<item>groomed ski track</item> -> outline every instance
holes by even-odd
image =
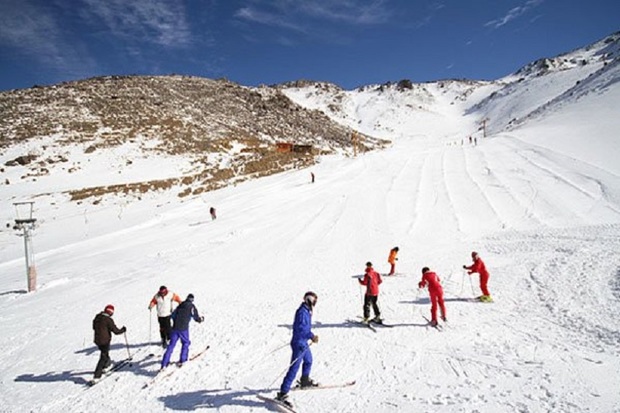
[[[290,394],[297,412],[512,412],[517,411],[618,412],[620,317],[619,300],[620,176],[507,134],[464,146],[447,145],[447,140],[398,139],[390,149],[349,158],[326,158],[314,169],[317,183],[309,184],[309,170],[284,173],[211,193],[208,201],[218,207],[218,220],[195,227],[187,224],[205,219],[209,210],[200,199],[177,205],[151,220],[145,208],[145,220],[118,232],[39,253],[37,262],[43,287],[35,295],[2,294],[0,312],[3,316],[1,405],[9,411],[23,411],[25,398],[31,400],[28,409],[35,412],[136,411],[190,411],[261,412],[270,409],[243,388],[264,389],[266,395],[274,396],[290,358],[288,343],[293,316],[304,292],[313,289],[320,296],[314,317],[314,331],[321,339],[312,349],[314,356],[313,378],[324,382],[357,381],[355,387]],[[90,329],[91,318],[109,302],[115,303],[117,325],[125,325],[136,360],[157,348],[148,344],[148,301],[162,283],[184,296],[191,292],[206,322],[190,326],[193,351],[211,345],[206,355],[183,366],[182,370],[141,390],[157,370],[160,357],[119,372],[85,393],[76,383],[89,379],[97,360]],[[399,245],[398,277],[384,277],[380,298],[383,318],[394,327],[374,332],[345,322],[361,313],[362,290],[352,275],[361,273],[367,260],[384,274],[389,248]],[[435,270],[443,280],[449,324],[441,333],[427,327],[419,312],[429,315],[428,292],[416,290],[423,265]],[[491,273],[489,286],[495,302],[487,305],[464,300],[479,295],[477,275],[472,277],[473,288],[461,269],[473,249],[479,252]],[[42,243],[62,226],[83,222],[80,217],[41,229]],[[121,336],[114,336],[111,355],[118,360],[126,353]],[[2,273],[24,264],[16,259],[0,265]],[[17,277],[6,281],[9,290],[23,282]],[[54,320],[41,323],[42,312]],[[127,209],[145,207],[138,202]]]

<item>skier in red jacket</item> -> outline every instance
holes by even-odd
[[[485,302],[491,302],[493,301],[487,287],[489,276],[489,274],[484,263],[480,258],[477,252],[475,251],[471,253],[473,264],[469,266],[463,265],[464,269],[468,270],[468,274],[477,273],[480,275],[480,288],[483,296],[478,297],[479,300]]]
[[[443,292],[439,277],[427,267],[422,268],[422,279],[418,284],[419,288],[424,288],[427,284],[431,302],[431,326],[437,326],[437,306],[439,306],[441,313],[441,318],[443,321],[447,321],[446,316],[446,311],[444,303]]]
[[[363,279],[358,279],[359,284],[366,286],[366,293],[364,298],[363,315],[363,320],[365,323],[369,323],[370,309],[371,305],[375,316],[372,322],[381,323],[380,312],[378,305],[379,286],[382,282],[381,275],[374,270],[371,262],[367,262],[365,272]]]

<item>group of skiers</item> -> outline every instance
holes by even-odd
[[[289,391],[300,367],[302,368],[302,374],[298,386],[303,387],[310,387],[319,385],[310,376],[313,358],[310,348],[311,343],[318,343],[319,337],[312,332],[311,325],[312,312],[318,300],[316,293],[309,291],[304,296],[303,301],[296,312],[293,327],[293,336],[290,344],[292,349],[291,364],[276,396],[277,401],[287,406],[292,407],[289,397]],[[358,279],[360,285],[366,286],[363,307],[363,323],[382,323],[380,310],[378,305],[379,287],[383,280],[380,273],[375,271],[371,262],[367,262],[363,277]],[[443,295],[443,289],[438,275],[425,266],[422,270],[422,278],[418,285],[419,289],[428,287],[431,303],[431,326],[437,326],[437,310],[439,307],[441,320],[447,321],[446,310]],[[471,253],[473,264],[469,266],[463,264],[463,268],[468,270],[468,274],[480,273],[480,285],[483,295],[477,298],[483,301],[492,302],[487,286],[489,276],[484,264],[476,252]],[[391,266],[388,276],[395,274],[395,263],[399,249],[395,247],[390,251],[388,262]],[[374,318],[370,319],[370,310],[372,306]]]
[[[168,290],[166,286],[161,286],[148,305],[149,312],[156,307],[162,346],[166,349],[161,362],[161,369],[166,368],[170,363],[171,356],[178,341],[182,344],[180,358],[177,364],[181,365],[188,360],[190,342],[189,333],[189,325],[191,320],[201,323],[204,319],[193,304],[194,294],[189,294],[184,302],[178,295]],[[292,404],[288,399],[290,390],[301,366],[302,372],[298,386],[303,387],[318,386],[316,382],[310,378],[313,359],[310,347],[312,343],[318,343],[320,337],[312,332],[312,314],[318,299],[317,293],[309,291],[304,294],[303,300],[295,314],[292,337],[290,344],[292,352],[291,362],[276,397],[277,401],[292,408]],[[109,354],[111,333],[122,334],[126,332],[125,326],[119,329],[113,321],[114,307],[108,304],[103,312],[99,313],[92,322],[95,333],[95,342],[101,353],[94,375],[95,381],[101,377],[104,370],[111,365]],[[371,262],[367,262],[363,277],[358,279],[359,284],[366,287],[363,305],[363,323],[382,323],[380,309],[378,304],[379,286],[383,281],[381,275],[375,271]],[[431,304],[431,326],[437,326],[437,309],[440,309],[440,316],[443,321],[447,320],[442,287],[439,276],[425,266],[422,270],[422,278],[418,284],[419,289],[428,287]],[[481,301],[488,302],[492,301],[487,285],[490,276],[477,252],[471,252],[473,264],[462,266],[471,274],[476,273],[480,274]],[[395,247],[390,251],[388,262],[391,266],[388,276],[395,274],[395,263],[399,249]],[[374,312],[374,318],[370,319],[370,308]]]
[[[162,347],[166,349],[161,362],[161,370],[170,364],[171,356],[178,342],[181,341],[181,352],[179,361],[177,365],[181,365],[188,360],[189,348],[191,343],[189,335],[189,324],[192,319],[199,323],[204,322],[204,317],[199,315],[198,311],[193,303],[194,295],[190,293],[184,301],[175,293],[168,290],[166,286],[162,285],[149,303],[148,310],[156,309],[161,339]],[[104,371],[111,367],[109,352],[111,340],[111,333],[123,335],[126,331],[126,327],[118,328],[113,321],[114,306],[109,303],[102,312],[96,315],[93,321],[94,341],[100,351],[100,357],[91,384],[96,383],[102,376]]]

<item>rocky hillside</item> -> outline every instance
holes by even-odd
[[[0,160],[3,172],[13,168],[28,168],[20,175],[24,179],[54,174],[58,164],[72,165],[66,168],[71,174],[85,171],[84,158],[87,163],[89,156],[128,144],[136,145],[144,156],[183,157],[194,165],[181,175],[154,180],[129,180],[120,178],[112,185],[70,187],[67,192],[75,199],[100,195],[111,192],[140,192],[179,185],[183,187],[181,195],[196,194],[235,182],[313,163],[319,153],[351,152],[351,129],[333,122],[320,111],[306,109],[294,103],[275,87],[247,88],[228,81],[182,76],[110,76],[60,84],[48,87],[37,87],[0,93],[0,145],[3,155]],[[303,153],[283,153],[275,151],[277,142],[311,146],[311,150]],[[359,150],[369,150],[383,146],[388,142],[361,135]],[[71,161],[76,147],[82,150],[80,163]],[[1,185],[12,184],[7,178]]]

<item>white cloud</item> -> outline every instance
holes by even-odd
[[[292,30],[302,32],[306,31],[304,28],[294,23],[286,18],[282,14],[269,12],[250,7],[245,7],[240,9],[235,13],[235,17],[245,20],[270,26],[274,26]]]
[[[521,6],[515,7],[509,10],[507,14],[499,18],[487,22],[484,26],[489,26],[495,29],[500,27],[521,16],[530,10],[536,7],[541,4],[545,0],[528,0]]]
[[[69,41],[65,32],[50,8],[40,6],[28,0],[4,0],[0,17],[0,44],[15,50],[21,54],[42,63],[50,70],[61,72],[65,75],[79,76],[93,71],[96,66],[94,61],[85,50],[81,42],[74,39]]]
[[[307,31],[308,19],[312,19],[336,22],[342,22],[355,25],[366,25],[381,24],[387,22],[391,14],[386,5],[388,0],[333,0],[329,1],[321,0],[279,0],[275,1],[257,0],[251,0],[246,7],[242,7],[235,13],[235,17],[249,21],[303,32]]]
[[[97,19],[110,29],[115,36],[135,38],[141,41],[152,42],[167,47],[180,47],[188,45],[191,41],[191,31],[186,16],[185,9],[182,2],[165,0],[81,0],[87,7],[82,13],[92,19]]]

